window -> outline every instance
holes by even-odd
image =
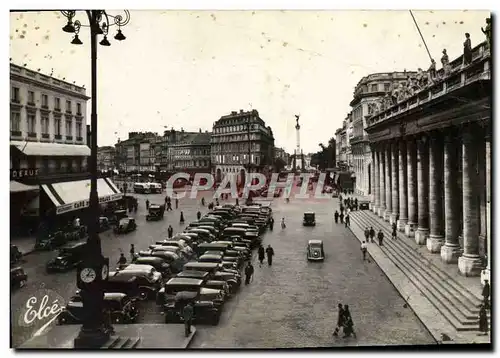
[[[19,88],[17,87],[12,87],[11,96],[11,100],[18,103],[20,102],[19,95]]]
[[[48,96],[46,94],[42,94],[42,106],[44,107],[48,107]]]
[[[33,91],[28,91],[28,103],[34,104],[35,102],[35,95]]]
[[[81,114],[81,103],[77,103],[77,114]]]
[[[55,117],[54,122],[55,135],[61,135],[61,120],[60,118],[56,118]]]
[[[56,96],[55,100],[54,104],[55,102],[54,108],[60,110],[60,98],[57,98]]]
[[[390,90],[390,83],[385,83],[384,86],[384,90],[385,92],[389,92]]]
[[[35,133],[36,131],[36,118],[34,114],[28,114],[27,118],[28,126],[28,133]]]
[[[378,90],[378,85],[376,84],[372,84],[371,87],[371,92],[377,92]]]
[[[65,124],[66,126],[66,130],[65,132],[66,136],[72,136],[72,121],[70,120],[66,120]]]
[[[18,112],[12,112],[11,115],[11,131],[15,131],[19,132],[21,131],[20,126],[20,113]]]
[[[42,134],[48,134],[49,132],[49,118],[46,116],[42,116],[41,121],[41,128]]]
[[[82,137],[82,124],[78,122],[76,124],[76,136],[80,138]]]
[[[67,100],[66,103],[66,112],[71,113],[72,111],[71,105],[72,105],[70,100]]]

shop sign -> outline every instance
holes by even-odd
[[[28,168],[26,169],[10,169],[10,180],[14,180],[22,178],[27,178],[38,177],[39,173],[39,169],[34,168],[30,169]]]
[[[73,211],[89,207],[89,201],[88,199],[86,200],[78,201],[73,203],[67,204],[57,207],[56,212],[57,215],[72,211]],[[105,196],[99,198],[99,204],[103,204],[121,199],[123,195],[122,193],[119,193],[111,195]]]

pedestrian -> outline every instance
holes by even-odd
[[[131,259],[131,261],[132,263],[135,259],[135,249],[134,244],[131,244],[130,247],[130,251],[129,251]]]
[[[248,285],[250,282],[253,276],[254,272],[254,268],[252,264],[250,263],[246,266],[245,271],[245,285]]]
[[[137,212],[138,208],[138,204],[137,200],[134,204],[134,212]]]
[[[383,246],[383,243],[384,235],[382,231],[383,230],[379,230],[377,237],[378,238],[379,246]]]
[[[149,210],[149,207],[150,203],[148,199],[146,199],[146,209]]]
[[[175,206],[177,210],[178,208],[179,201],[177,197],[175,200]]]
[[[359,199],[355,198],[354,203],[355,210],[358,210],[358,200]]]
[[[183,213],[181,210],[180,217],[180,223],[183,224],[185,222]]]
[[[346,338],[351,336],[351,333],[355,338],[356,336],[353,326],[355,326],[354,325],[351,314],[349,310],[349,306],[348,305],[344,305],[344,318],[343,322],[344,326],[344,337],[342,338]]]
[[[188,337],[191,333],[191,325],[194,313],[194,311],[191,301],[184,306],[183,310],[183,314],[185,330],[185,336]]]
[[[216,206],[219,206],[220,205],[219,200],[220,199],[216,198]]]
[[[236,202],[235,205],[238,206],[239,206],[239,202],[238,198],[236,198]]]
[[[345,219],[345,227],[351,226],[350,225],[350,215],[348,214],[346,214]]]
[[[117,263],[119,265],[125,265],[127,262],[126,258],[122,252],[120,255],[120,257]]]
[[[281,222],[281,228],[284,229],[286,228],[285,219],[286,218],[282,217]]]
[[[361,245],[362,257],[364,262],[366,260],[367,246],[366,242],[364,240]]]
[[[336,210],[334,214],[335,223],[338,224],[339,214],[337,210]]]
[[[463,64],[466,65],[470,64],[472,61],[472,52],[471,45],[470,34],[469,33],[465,33],[466,40],[464,41],[463,60]]]
[[[274,223],[274,219],[275,218],[271,217],[269,223],[270,232],[271,231],[273,231]]]
[[[333,334],[333,336],[338,336],[340,329],[343,328],[344,324],[344,311],[342,303],[339,303],[338,306],[338,313],[337,324]]]
[[[368,242],[369,242],[370,232],[370,231],[367,226],[364,231],[365,241]]]
[[[201,200],[201,205],[204,206],[205,206],[205,200],[203,196]]]
[[[373,227],[370,227],[370,232],[369,234],[371,243],[374,243],[375,233],[375,229],[374,231]]]
[[[488,321],[487,317],[486,308],[483,303],[483,305],[481,305],[479,313],[479,330],[481,333],[477,335],[487,335],[488,333]]]
[[[200,220],[201,218],[201,213],[199,210],[197,213],[197,220]]]
[[[258,249],[258,259],[260,263],[260,267],[262,266],[265,256],[265,251],[264,247],[260,244],[259,248]]]
[[[482,292],[483,300],[483,304],[486,310],[490,308],[489,300],[490,294],[490,285],[488,280],[485,280],[484,286]]]
[[[343,224],[344,222],[344,215],[342,211],[339,217],[340,219],[340,223]]]
[[[173,229],[171,225],[170,224],[167,230],[168,234],[168,238],[172,238],[173,236]]]
[[[397,226],[396,222],[393,222],[392,227],[392,239],[395,240],[397,239]]]
[[[171,205],[171,201],[169,201],[171,200],[167,201],[167,209],[165,210],[170,211],[171,211],[173,210]]]
[[[269,267],[270,266],[272,266],[272,262],[274,254],[274,251],[270,244],[269,244],[266,250],[267,258]]]
[[[344,207],[342,204],[340,207],[340,213],[343,214],[344,212]]]

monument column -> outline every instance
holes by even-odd
[[[414,138],[410,137],[407,142],[407,172],[408,192],[407,190],[408,198],[408,222],[405,227],[405,234],[409,237],[414,237],[417,226],[417,209],[418,211],[417,194],[418,190],[417,185],[417,169],[416,146],[416,142]]]
[[[429,171],[428,136],[422,135],[417,142],[417,173],[418,195],[418,227],[415,233],[415,240],[418,245],[425,245],[429,232]]]
[[[379,149],[379,169],[380,191],[379,195],[380,199],[380,205],[378,211],[378,216],[383,217],[383,215],[386,209],[386,201],[385,190],[386,186],[385,177],[385,156],[384,151],[385,147],[385,143],[382,143]]]
[[[430,234],[426,242],[428,250],[433,253],[440,253],[444,240],[444,217],[442,197],[443,169],[443,140],[440,132],[432,133],[430,138],[429,173],[430,194],[429,201],[429,214]]]
[[[457,208],[461,205],[461,200],[457,177],[459,175],[458,148],[458,143],[459,137],[457,138],[456,132],[449,130],[444,137],[444,180],[445,210],[445,242],[441,249],[441,257],[443,262],[450,263],[457,263],[458,259],[462,252],[459,242],[460,228],[460,212]]]
[[[399,219],[397,223],[397,229],[402,232],[404,232],[405,225],[408,223],[408,209],[407,192],[408,188],[407,169],[406,139],[402,138],[399,142],[399,149],[398,154],[399,164],[399,179],[398,183],[399,205]]]
[[[392,204],[391,181],[391,144],[389,141],[386,145],[385,150],[385,191],[386,209],[383,214],[383,219],[388,222],[392,213]]]
[[[391,225],[397,222],[399,215],[400,208],[399,203],[399,178],[398,143],[394,141],[391,145],[391,184],[392,206],[392,212],[390,217],[390,221]]]
[[[463,175],[462,179],[463,193],[463,255],[458,258],[458,264],[459,272],[466,276],[479,276],[482,269],[482,261],[479,255],[479,207],[477,199],[478,181],[478,177],[476,172],[477,156],[477,144],[474,139],[474,135],[477,134],[477,128],[474,124],[463,128],[462,155],[462,165]]]

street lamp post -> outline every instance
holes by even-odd
[[[109,259],[103,257],[100,238],[98,233],[100,212],[97,185],[98,172],[97,166],[97,35],[105,35],[99,43],[103,46],[110,46],[107,36],[110,26],[119,26],[115,39],[122,42],[125,38],[121,31],[121,27],[127,25],[130,19],[130,12],[125,10],[125,16],[118,15],[114,16],[108,14],[103,10],[84,10],[89,20],[89,25],[83,25],[79,20],[73,21],[76,14],[75,10],[60,11],[67,19],[67,24],[62,28],[64,32],[73,33],[74,37],[71,43],[77,45],[83,44],[78,35],[82,27],[90,27],[91,55],[91,140],[90,147],[91,151],[89,168],[91,176],[89,205],[88,212],[88,237],[85,256],[77,272],[77,285],[80,289],[84,308],[83,324],[79,334],[74,343],[75,348],[97,348],[103,345],[114,331],[109,318],[105,316],[103,303],[104,293],[104,283],[108,280],[109,268]]]

